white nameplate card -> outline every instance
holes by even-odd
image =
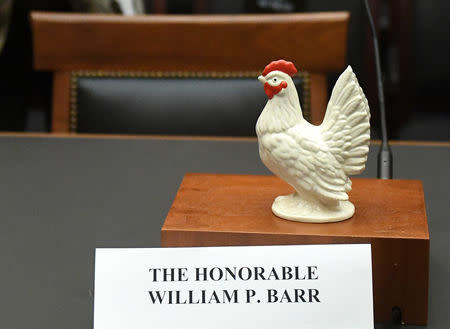
[[[97,249],[95,264],[95,290],[94,329],[272,329],[276,328],[291,329],[373,329],[373,309],[371,255],[370,245],[318,245],[284,246],[172,248],[140,249]]]

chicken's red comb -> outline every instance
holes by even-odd
[[[297,70],[292,62],[283,60],[279,60],[277,61],[273,61],[265,67],[265,68],[262,74],[264,76],[273,71],[281,71],[291,76],[293,76],[296,72],[297,74]]]

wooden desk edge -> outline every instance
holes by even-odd
[[[62,138],[85,139],[125,139],[148,140],[188,140],[211,141],[233,141],[240,142],[244,141],[251,142],[256,142],[258,138],[250,136],[207,136],[185,135],[135,135],[113,134],[66,133],[53,133],[31,132],[0,132],[0,137],[36,138]],[[450,141],[419,141],[413,140],[409,141],[403,140],[392,140],[389,144],[396,146],[396,145],[405,146],[431,146],[446,147],[450,146]],[[379,145],[381,144],[380,140],[371,140],[371,145]]]

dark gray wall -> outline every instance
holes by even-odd
[[[450,67],[449,63],[450,57],[450,1],[446,0],[426,0],[428,1],[414,0],[413,15],[412,62],[412,84],[413,91],[425,97],[429,97],[431,102],[437,100],[450,102]]]

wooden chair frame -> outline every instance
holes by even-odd
[[[150,15],[129,17],[116,15],[74,14],[32,12],[31,17],[33,35],[34,69],[53,72],[52,132],[70,132],[71,81],[73,72],[83,70],[98,71],[235,72],[261,71],[270,61],[282,58],[293,61],[299,70],[308,71],[310,80],[311,123],[318,124],[322,121],[327,101],[327,73],[342,70],[346,61],[347,39],[349,12],[268,15]]]

